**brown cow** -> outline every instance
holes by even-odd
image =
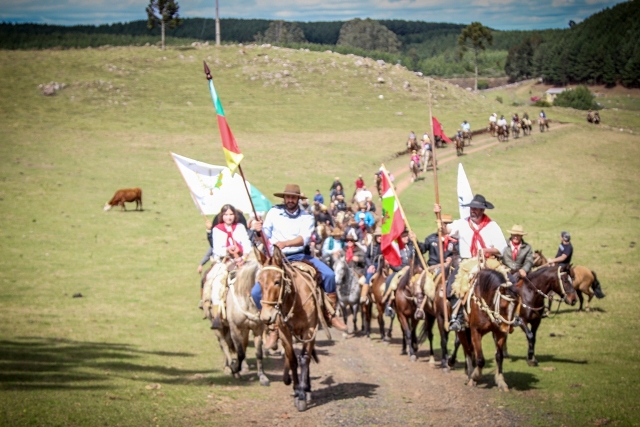
[[[142,210],[142,190],[139,188],[131,188],[127,189],[121,189],[117,191],[110,201],[106,203],[104,207],[104,211],[108,211],[114,206],[121,206],[122,210],[126,211],[125,202],[136,202],[136,210]]]

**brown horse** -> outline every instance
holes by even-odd
[[[461,156],[463,154],[464,148],[464,141],[462,137],[463,136],[457,135],[454,138],[455,145],[457,154],[457,156]]]
[[[362,306],[364,316],[363,327],[367,336],[369,336],[371,328],[372,308],[375,303],[377,310],[377,316],[381,338],[384,342],[388,344],[391,338],[392,324],[393,318],[391,319],[388,331],[385,330],[384,313],[385,307],[382,301],[384,293],[384,287],[386,279],[388,276],[388,267],[384,259],[380,257],[376,272],[371,278],[370,283],[368,303]]]
[[[589,312],[591,310],[589,306],[593,296],[600,299],[605,297],[595,272],[583,266],[574,266],[573,269],[575,278],[573,280],[573,287],[575,290],[580,303],[578,311],[582,311],[584,300],[583,293],[589,297],[586,305],[585,311]],[[534,252],[534,267],[542,266],[547,264],[547,260],[539,249]],[[550,298],[548,309],[551,310],[552,301]]]
[[[410,160],[409,168],[411,173],[411,182],[415,182],[419,178],[421,171],[420,165],[416,162],[414,160]]]
[[[290,385],[293,377],[294,403],[299,411],[305,411],[311,399],[310,364],[311,357],[318,363],[315,347],[316,333],[321,322],[325,331],[329,331],[322,312],[321,276],[312,264],[303,261],[289,263],[283,256],[279,248],[274,246],[273,256],[264,260],[262,269],[258,277],[263,293],[262,308],[259,318],[270,327],[276,326],[285,352],[285,363],[283,381],[285,385]],[[294,339],[302,344],[302,350],[297,358],[293,347]],[[301,367],[298,375],[298,363]]]
[[[469,146],[471,145],[472,137],[472,132],[470,131],[463,131],[462,134],[463,146]]]
[[[407,355],[407,345],[409,348],[410,361],[415,362],[417,361],[418,340],[416,332],[419,320],[415,315],[424,297],[423,292],[416,280],[411,280],[413,275],[414,267],[412,266],[409,271],[409,273],[404,275],[398,282],[393,303],[403,332],[402,355]]]
[[[533,272],[529,273],[526,277],[519,280],[516,286],[520,295],[522,304],[519,314],[522,321],[520,325],[525,333],[528,343],[528,349],[527,362],[529,366],[538,366],[534,353],[536,340],[536,334],[541,321],[546,299],[552,300],[551,292],[561,296],[563,301],[572,306],[576,304],[576,292],[573,287],[574,271],[568,266],[554,266],[552,267],[543,267]],[[530,324],[530,329],[526,326]]]
[[[508,141],[509,137],[509,128],[507,127],[499,126],[497,129],[497,137],[500,142]]]
[[[491,136],[495,138],[497,130],[497,126],[496,122],[489,122],[489,125],[488,130]]]
[[[382,174],[380,173],[376,173],[375,176],[376,188],[380,199],[382,196]]]
[[[489,268],[478,271],[475,282],[469,292],[469,298],[465,299],[469,312],[469,329],[456,333],[465,353],[469,385],[475,385],[481,378],[485,361],[482,349],[482,337],[489,332],[493,334],[496,350],[496,359],[497,371],[495,375],[495,383],[501,391],[509,391],[502,372],[503,348],[507,338],[507,334],[512,332],[516,319],[514,313],[519,296],[513,286],[507,287],[505,277],[500,273]]]

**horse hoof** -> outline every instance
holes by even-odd
[[[390,341],[385,339],[384,341],[383,339],[383,344],[385,345],[389,345],[390,343]]]
[[[232,371],[230,367],[229,366],[225,366],[223,370],[223,373],[229,375],[233,374],[232,373]]]
[[[528,367],[529,366],[534,367],[538,366],[538,363],[536,359],[534,358],[535,359],[527,360]]]
[[[307,407],[307,403],[306,400],[296,400],[296,404],[297,410],[300,412],[302,412],[306,411]]]
[[[472,379],[471,379],[467,382],[467,386],[473,387],[477,386],[477,382]]]
[[[417,362],[417,358],[416,355],[411,355],[410,357],[410,361],[413,362]]]
[[[430,356],[428,362],[431,365],[435,365],[435,360],[433,356]]]
[[[264,387],[270,386],[270,380],[264,375],[260,375],[259,378],[259,382],[261,386],[266,386]]]
[[[312,399],[312,395],[311,392],[307,392],[306,395],[306,402],[307,404],[311,403]]]
[[[240,379],[241,377],[239,373],[234,373],[233,376],[235,379]]]
[[[443,373],[447,373],[446,374],[450,373],[450,368],[447,366],[446,366],[442,369]]]

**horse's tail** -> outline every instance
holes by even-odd
[[[598,299],[604,298],[605,296],[601,288],[600,282],[598,280],[595,272],[591,271],[592,274],[594,278],[594,280],[591,286],[595,295]]]

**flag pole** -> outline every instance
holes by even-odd
[[[446,329],[448,332],[448,319],[447,304],[445,280],[444,258],[442,236],[442,226],[441,212],[436,212],[438,231],[438,244],[440,263],[441,276],[440,285],[440,292],[443,296],[443,310],[445,331]],[[435,194],[435,203],[440,205],[437,169],[437,162],[435,142],[435,137],[433,129],[433,122],[430,83],[430,79],[427,79],[428,87],[428,104],[432,141],[433,171]]]
[[[250,202],[254,217],[257,221],[261,221],[261,219],[257,213],[247,184],[242,168],[240,164],[238,164],[238,170],[240,174],[243,181],[246,192]],[[265,251],[268,255],[268,245],[265,234],[262,232],[260,232],[261,237],[264,247]]]
[[[415,237],[415,235],[412,231],[399,199],[395,191],[393,184],[390,179],[384,164],[382,164],[382,171],[385,177],[389,183],[391,189],[398,204],[399,209],[406,227],[413,242],[420,261],[424,270],[427,271],[427,266]]]

